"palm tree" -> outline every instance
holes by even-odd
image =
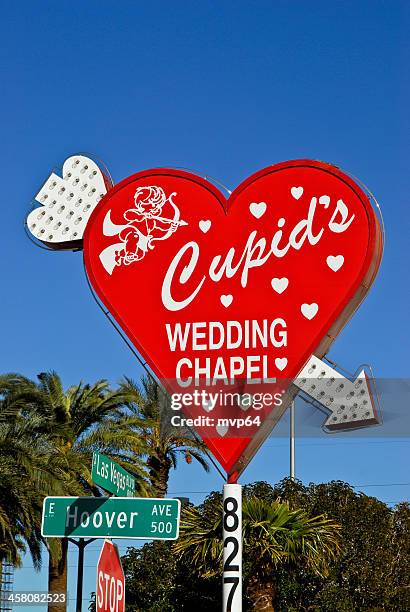
[[[64,457],[56,453],[49,435],[37,435],[38,419],[22,417],[20,413],[7,405],[7,401],[3,400],[0,405],[0,561],[5,560],[16,566],[21,566],[21,554],[29,549],[35,568],[39,569],[41,562],[41,533],[40,535],[42,501],[45,495],[51,493],[56,495],[63,494],[67,483]]]
[[[251,567],[247,588],[247,594],[255,611],[273,611],[273,600],[275,593],[275,571],[281,565],[298,565],[309,569],[321,576],[327,575],[330,563],[337,555],[340,549],[339,526],[323,515],[310,517],[301,509],[290,510],[287,503],[278,501],[271,503],[255,497],[243,500],[243,549],[246,562]],[[221,572],[223,551],[222,532],[222,499],[216,494],[210,502],[201,507],[188,507],[184,509],[181,524],[179,540],[174,544],[174,549],[178,555],[188,555],[194,567],[204,576],[211,576]]]
[[[149,479],[156,496],[164,497],[167,493],[170,470],[177,467],[178,456],[183,456],[189,465],[194,458],[206,471],[210,471],[206,457],[206,445],[190,432],[183,430],[176,432],[174,428],[167,427],[166,419],[169,414],[169,397],[163,389],[150,377],[143,377],[141,387],[132,380],[126,377],[120,386],[121,391],[128,397],[128,407],[133,414],[142,420],[143,424],[140,433],[149,471]]]
[[[38,382],[17,374],[11,374],[0,377],[0,393],[9,408],[19,414],[21,419],[35,422],[35,429],[32,433],[32,438],[47,440],[52,444],[51,458],[59,458],[64,462],[62,474],[56,474],[63,477],[63,495],[101,494],[100,490],[91,482],[90,471],[92,452],[98,450],[105,453],[128,469],[136,477],[137,493],[144,495],[150,490],[145,477],[145,466],[138,455],[139,443],[135,435],[135,429],[142,424],[139,417],[130,413],[126,408],[127,397],[121,389],[111,390],[106,380],[101,380],[92,385],[80,383],[65,390],[59,377],[55,372],[38,374]],[[67,538],[59,542],[52,539],[46,542],[49,552],[49,592],[66,591],[67,577]],[[56,487],[52,484],[47,490],[47,494],[55,494]],[[28,532],[37,540],[38,534],[32,531],[29,524]],[[57,604],[49,604],[49,611],[58,610]]]

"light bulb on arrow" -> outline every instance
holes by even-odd
[[[381,419],[379,415],[377,395],[372,387],[374,383],[363,368],[353,381],[345,377],[325,362],[312,355],[298,376],[294,381],[294,385],[300,389],[306,397],[307,401],[317,404],[330,414],[322,426],[329,431],[337,431],[364,427],[381,423]]]

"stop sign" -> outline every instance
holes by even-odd
[[[117,546],[108,540],[105,540],[99,557],[97,569],[96,608],[97,612],[124,612],[125,608],[125,579]]]

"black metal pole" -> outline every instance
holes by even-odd
[[[78,561],[77,582],[76,605],[76,612],[82,612],[82,603],[83,581],[84,555],[84,549],[86,544],[83,540],[79,540],[78,545]]]
[[[97,538],[91,538],[87,540],[80,539],[76,540],[69,538],[69,541],[77,546],[78,550],[78,557],[77,580],[76,605],[76,612],[82,612],[82,605],[83,583],[84,554],[84,550],[87,545],[95,540]]]

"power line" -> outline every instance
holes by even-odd
[[[409,486],[410,482],[406,483],[377,483],[363,484],[351,485],[355,488],[362,487],[376,487],[395,486]]]
[[[409,444],[410,440],[385,440],[369,441],[363,442],[363,440],[341,441],[337,440],[332,442],[297,442],[297,446],[330,446],[337,447],[335,446],[354,445],[359,445],[363,446],[364,444],[368,445],[385,444],[395,443],[404,444]],[[265,448],[276,448],[280,447],[285,446],[287,447],[289,443],[287,439],[280,442],[282,443],[272,444],[267,444],[262,446],[261,449]]]
[[[405,483],[373,483],[350,485],[352,488],[369,487],[377,487],[382,486],[380,487],[393,486],[410,486],[410,481]],[[178,495],[199,494],[208,494],[211,492],[209,491],[178,491],[170,492],[169,495],[174,496]],[[246,486],[248,485],[243,485]]]

